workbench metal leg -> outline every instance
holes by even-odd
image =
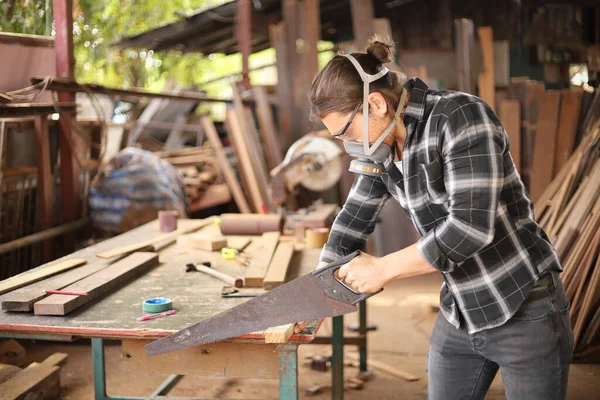
[[[298,344],[283,344],[278,346],[279,364],[279,384],[280,400],[298,400],[299,397],[298,392],[298,359],[297,355],[298,349]]]
[[[343,400],[344,392],[343,354],[344,338],[344,327],[343,316],[333,317],[332,338],[332,400]]]
[[[366,300],[359,303],[359,334],[365,338],[359,346],[359,357],[360,371],[365,372],[367,371],[367,341],[366,337],[367,333],[367,306]]]
[[[92,355],[94,379],[94,390],[95,400],[107,400],[106,387],[105,364],[103,341],[103,338],[91,338],[92,351]]]
[[[149,398],[152,399],[159,396],[166,396],[171,389],[183,378],[183,375],[173,374],[168,377],[150,396]]]

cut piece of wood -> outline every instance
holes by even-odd
[[[379,361],[368,358],[367,363],[372,368],[380,371],[397,378],[403,379],[407,381],[415,381],[420,379],[416,376],[407,371],[401,369]],[[359,361],[359,356],[355,354],[351,353],[346,353],[345,357],[355,361]]]
[[[555,176],[558,172],[567,161],[574,149],[575,140],[577,133],[577,127],[581,105],[582,95],[582,91],[562,90],[562,101],[556,143],[554,172]]]
[[[52,177],[52,170],[50,144],[50,137],[48,127],[48,115],[36,115],[34,121],[36,141],[36,154],[38,167],[38,171],[36,187],[38,204],[37,206],[39,214],[40,226],[41,231],[51,228],[53,219],[53,191],[54,183]],[[42,242],[43,250],[43,258],[45,263],[51,259],[51,242],[48,240]]]
[[[212,148],[214,149],[216,156],[225,180],[233,196],[239,210],[243,213],[250,213],[252,212],[236,176],[224,152],[222,144],[212,120],[207,117],[202,117],[201,122],[204,132],[207,136]]]
[[[85,264],[88,260],[76,258],[57,262],[57,263],[20,274],[16,276],[0,282],[0,294],[2,294],[39,281],[46,278]]]
[[[541,195],[551,182],[554,175],[553,173],[557,126],[560,106],[560,101],[561,95],[559,91],[545,91],[543,95],[543,99],[539,109],[535,141],[534,146],[532,172],[530,184],[530,190],[531,200],[535,202]]]
[[[279,243],[276,249],[265,276],[263,284],[264,288],[269,290],[281,285],[285,282],[289,266],[293,257],[295,244],[293,243]]]
[[[26,351],[23,346],[13,339],[0,339],[0,363],[13,365],[21,367],[27,363],[27,355]]]
[[[280,236],[280,232],[267,232],[262,234],[260,240],[260,244],[255,251],[254,257],[246,271],[244,279],[244,286],[249,287],[262,287],[272,258],[279,241]]]
[[[0,384],[1,384],[7,381],[13,377],[21,371],[21,368],[18,367],[13,365],[5,364],[0,364]]]
[[[292,323],[280,326],[268,328],[265,332],[264,330],[265,343],[286,343],[289,339],[294,333],[294,328],[296,324]]]
[[[510,148],[510,153],[516,168],[520,174],[521,168],[521,106],[519,100],[502,100],[499,105],[499,115],[509,138]]]
[[[220,250],[228,245],[228,240],[224,237],[216,237],[203,234],[193,234],[189,235],[182,235],[176,240],[187,247],[207,251],[216,251]]]
[[[48,296],[43,290],[47,289],[52,290],[60,290],[80,280],[89,276],[110,265],[110,261],[101,260],[61,274],[47,279],[41,283],[30,289],[28,288],[10,294],[1,302],[2,310],[14,312],[29,312],[33,310],[33,304],[38,301]]]
[[[12,379],[0,384],[0,400],[49,400],[58,399],[60,392],[60,367],[34,363],[29,366],[18,373]]]
[[[141,252],[132,254],[104,269],[83,279],[65,288],[65,290],[88,292],[88,296],[74,296],[52,295],[34,304],[34,313],[37,315],[65,315],[77,308],[90,302],[108,292],[123,285],[128,281],[144,273],[159,262],[157,253]]]
[[[64,353],[56,352],[58,353],[54,353],[41,362],[40,365],[51,366],[62,366],[66,363],[68,358],[68,354]]]
[[[176,237],[182,234],[195,231],[212,223],[214,218],[207,218],[191,224],[188,226],[169,233],[158,236],[155,238],[147,240],[134,244],[115,248],[108,251],[97,253],[95,256],[106,259],[129,253],[135,252]]]

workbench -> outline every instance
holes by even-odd
[[[279,379],[280,399],[298,399],[298,345],[312,342],[321,321],[313,321],[301,334],[295,334],[285,344],[265,344],[263,333],[257,332],[226,341],[177,351],[149,358],[145,355],[144,346],[154,340],[172,333],[215,315],[247,300],[243,298],[222,298],[220,294],[224,283],[209,276],[196,272],[186,273],[185,263],[210,261],[214,268],[229,275],[243,277],[245,267],[232,260],[224,260],[219,252],[208,252],[188,248],[176,242],[159,251],[159,264],[141,277],[124,284],[118,289],[62,317],[50,316],[36,316],[31,313],[0,313],[0,337],[60,341],[70,341],[80,338],[91,338],[92,347],[95,400],[124,399],[124,397],[108,396],[106,390],[104,354],[104,339],[114,339],[122,341],[123,364],[138,372],[158,371],[174,374],[149,397],[145,396],[139,399],[163,398],[183,375],[197,375],[230,377]],[[84,258],[90,263],[97,261],[96,253],[160,236],[157,221],[153,221],[126,233],[80,250],[63,258]],[[138,323],[135,319],[144,314],[141,309],[142,300],[156,297],[171,298],[177,313],[171,316]],[[295,252],[287,277],[288,281],[315,269],[320,251],[316,249],[302,249]],[[210,225],[197,232],[218,234],[218,227]],[[42,281],[27,287],[44,289]],[[179,228],[184,227],[192,220],[179,220]],[[256,242],[252,242],[246,250],[251,255]],[[243,241],[245,237],[237,236],[232,239]],[[0,295],[0,301],[10,294]]]

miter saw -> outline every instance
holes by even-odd
[[[342,159],[342,149],[331,139],[313,134],[309,134],[296,141],[288,150],[282,163],[272,170],[270,174],[272,179],[271,184],[273,200],[276,206],[281,206],[286,202],[298,184],[312,191],[320,192],[332,188],[339,180],[343,172]]]

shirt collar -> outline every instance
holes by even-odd
[[[405,116],[412,117],[420,121],[424,118],[425,110],[425,106],[428,87],[423,81],[418,78],[412,78],[407,81],[404,86],[406,88],[410,91],[410,97],[409,102],[405,111]]]

